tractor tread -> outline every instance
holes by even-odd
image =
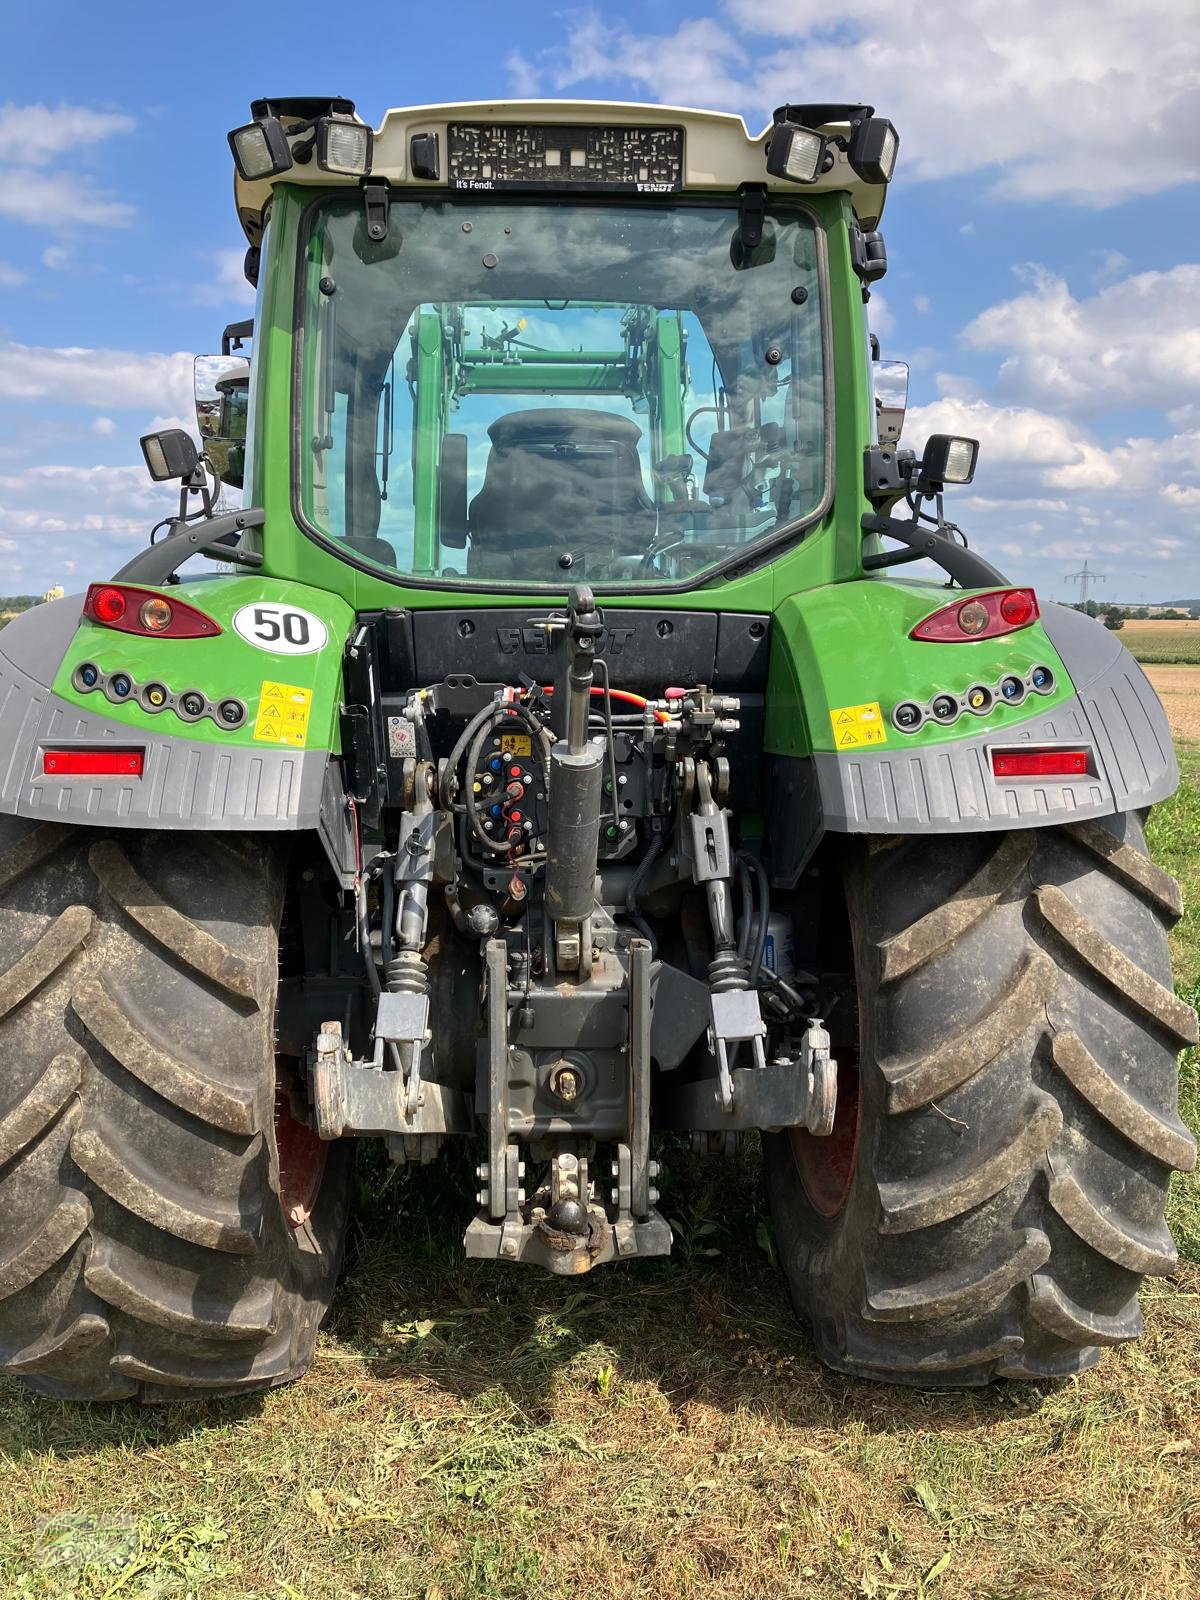
[[[1049,1183],[1049,1201],[1055,1212],[1083,1242],[1130,1272],[1146,1276],[1166,1276],[1177,1266],[1177,1252],[1165,1222],[1159,1222],[1152,1231],[1140,1232],[1127,1222],[1122,1223],[1112,1208],[1102,1209],[1071,1172],[1053,1174]]]
[[[1150,858],[1125,842],[1120,841],[1099,822],[1086,820],[1069,825],[1069,831],[1074,839],[1102,860],[1112,874],[1143,896],[1171,923],[1182,917],[1183,903],[1179,886],[1171,876],[1153,863]]]
[[[120,844],[108,838],[93,845],[88,853],[89,864],[108,896],[154,941],[193,970],[240,999],[258,1004],[258,977],[254,965],[231,951],[224,943],[166,901],[135,868]]]
[[[16,1377],[60,1368],[70,1369],[105,1344],[111,1332],[106,1317],[94,1311],[85,1311],[76,1316],[62,1332],[44,1336],[31,1345],[16,1351],[0,1351],[0,1364]]]
[[[874,1285],[867,1279],[867,1316],[874,1321],[925,1321],[989,1309],[1048,1260],[1051,1252],[1050,1240],[1041,1229],[1027,1227],[1014,1236],[1018,1241],[1015,1249],[1004,1239],[984,1257],[944,1270],[922,1280],[894,1286]]]
[[[63,1192],[62,1198],[25,1237],[17,1241],[5,1256],[0,1257],[0,1300],[14,1295],[42,1276],[78,1242],[91,1222],[92,1209],[87,1197],[76,1192]]]
[[[44,822],[32,827],[12,841],[0,854],[0,893],[5,892],[30,871],[44,863],[65,845],[77,831],[73,826]]]
[[[72,996],[71,1007],[95,1039],[127,1071],[159,1095],[201,1120],[234,1134],[251,1135],[258,1127],[258,1106],[253,1087],[239,1087],[218,1081],[159,1047],[97,978],[85,982]]]
[[[1200,1040],[1195,1012],[1098,932],[1061,889],[1051,884],[1039,886],[1035,892],[1038,907],[1045,920],[1091,969],[1173,1037],[1179,1047],[1194,1045]]]
[[[1191,1132],[1178,1116],[1153,1110],[1119,1085],[1072,1031],[1054,1033],[1050,1048],[1052,1061],[1081,1096],[1087,1100],[1102,1118],[1132,1144],[1168,1168],[1184,1172],[1194,1171],[1197,1160],[1197,1142]]]
[[[1172,990],[1166,931],[1181,910],[1178,890],[1146,856],[1140,814],[1130,812],[1097,822],[1023,830],[1018,838],[925,840],[906,836],[885,850],[846,845],[846,906],[855,952],[860,1017],[857,1164],[843,1207],[830,1218],[811,1206],[803,1183],[812,1145],[796,1149],[785,1134],[763,1136],[776,1239],[797,1307],[810,1323],[819,1357],[835,1368],[875,1379],[934,1387],[975,1385],[1001,1379],[1054,1383],[1093,1366],[1107,1347],[1138,1337],[1144,1327],[1136,1291],[1141,1278],[1171,1274],[1178,1258],[1163,1214],[1171,1172],[1196,1169],[1198,1144],[1178,1113],[1178,1047],[1197,1040],[1197,1016]]]
[[[60,969],[86,941],[94,926],[95,918],[90,908],[76,905],[66,908],[29,949],[0,976],[0,1018],[4,1017],[27,999]]]
[[[880,1061],[880,1069],[888,1083],[888,1110],[893,1113],[907,1112],[930,1104],[962,1086],[991,1063],[1036,1021],[1044,1024],[1046,1001],[1054,990],[1057,976],[1053,961],[1041,951],[1028,952],[1011,983],[982,1014],[926,1054],[916,1059],[893,1058]]]
[[[240,1354],[233,1345],[219,1357],[198,1357],[187,1342],[170,1344],[165,1340],[147,1339],[140,1331],[136,1342],[128,1340],[124,1331],[119,1325],[115,1332],[112,1366],[115,1371],[143,1383],[236,1393],[242,1390],[262,1388],[294,1375],[294,1358],[288,1336],[279,1334],[271,1345],[257,1352]]]
[[[1015,1132],[996,1148],[975,1152],[935,1171],[922,1181],[882,1183],[879,1190],[886,1232],[905,1233],[946,1221],[991,1198],[1043,1159],[1063,1129],[1063,1115],[1056,1101],[1048,1095],[1038,1094],[1026,1103]]]
[[[0,1049],[7,1067],[0,1096],[0,1367],[40,1395],[67,1401],[178,1401],[277,1386],[305,1372],[340,1269],[350,1172],[347,1145],[331,1147],[315,1207],[305,1225],[293,1228],[283,1213],[273,1110],[278,1074],[274,1029],[284,877],[270,841],[195,836],[182,851],[177,834],[132,830],[120,836],[0,817],[0,950],[21,952],[0,977]]]
[[[177,1266],[165,1271],[162,1264],[110,1237],[94,1243],[85,1270],[85,1281],[92,1292],[114,1309],[140,1321],[190,1338],[207,1338],[222,1342],[267,1339],[277,1328],[276,1288],[269,1280],[252,1281],[240,1298],[224,1298],[207,1292],[200,1272]]]
[[[879,945],[882,962],[881,983],[888,984],[926,964],[958,938],[991,909],[1024,873],[1032,856],[1036,841],[1031,833],[1011,833],[954,895]]]
[[[211,1249],[239,1255],[252,1253],[258,1248],[259,1218],[247,1218],[241,1204],[200,1203],[197,1193],[187,1191],[150,1169],[141,1154],[121,1138],[117,1130],[93,1111],[71,1140],[71,1154],[78,1167],[109,1197],[139,1217],[173,1236]],[[257,1154],[262,1138],[256,1136],[248,1153],[247,1168]]]
[[[971,1338],[958,1348],[953,1333],[934,1334],[923,1340],[906,1339],[902,1352],[904,1371],[916,1374],[939,1374],[983,1367],[991,1362],[1017,1355],[1025,1342],[1019,1333],[984,1334],[983,1343]],[[895,1368],[897,1353],[895,1344],[872,1336],[866,1328],[842,1329],[842,1359],[849,1368],[869,1368],[879,1373],[886,1373]]]
[[[55,1055],[25,1095],[16,1101],[0,1119],[0,1169],[36,1141],[60,1114],[80,1085],[84,1068],[83,1058],[71,1051],[62,1051]]]
[[[1034,1273],[1030,1287],[1029,1300],[1031,1314],[1046,1329],[1065,1341],[1083,1345],[1111,1345],[1135,1339],[1144,1331],[1143,1317],[1135,1294],[1117,1314],[1107,1314],[1089,1309],[1076,1302],[1048,1274]]]

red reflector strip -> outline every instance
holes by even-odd
[[[58,777],[83,776],[143,776],[144,749],[72,749],[43,750],[43,775]]]
[[[1088,772],[1088,751],[1056,749],[1041,751],[992,751],[992,771],[996,777],[1077,776]]]

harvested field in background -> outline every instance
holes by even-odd
[[[1147,675],[1161,699],[1176,741],[1200,743],[1200,666],[1161,666],[1147,665]]]

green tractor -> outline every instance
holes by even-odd
[[[937,435],[918,453],[899,445],[904,399],[863,315],[887,259],[878,225],[898,149],[895,128],[866,105],[786,105],[758,138],[735,116],[627,105],[498,102],[394,111],[372,132],[346,100],[274,99],[229,136],[256,310],[197,371],[204,454],[177,429],[142,439],[151,476],[180,485],[180,512],[112,580],[19,617],[0,638],[0,1367],[49,1397],[158,1401],[259,1389],[303,1374],[339,1277],[355,1138],[382,1139],[395,1162],[430,1162],[455,1137],[478,1141],[478,1192],[462,1196],[467,1256],[570,1275],[670,1251],[654,1138],[668,1131],[715,1155],[758,1129],[780,1260],[821,1359],[839,1370],[885,1381],[951,1386],[1075,1373],[1141,1330],[1138,1283],[1174,1265],[1163,1199],[1197,1147],[1177,1115],[1176,1052],[1197,1037],[1195,1014],[1173,995],[1165,929],[1181,910],[1176,885],[1146,857],[1143,820],[1178,781],[1166,720],[1144,676],[1112,633],[1005,580],[942,516],[943,488],[972,479],[976,441]],[[243,486],[242,509],[224,510],[215,481]]]

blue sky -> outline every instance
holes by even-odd
[[[375,125],[388,106],[511,94],[660,100],[739,111],[756,132],[781,100],[870,100],[899,127],[902,153],[884,224],[891,269],[872,305],[885,353],[913,364],[907,444],[940,427],[975,434],[983,444],[976,484],[955,494],[950,513],[1002,569],[1061,599],[1083,560],[1105,577],[1104,599],[1200,597],[1200,151],[1192,110],[1200,88],[1200,29],[1192,0],[1060,0],[922,0],[846,0],[832,28],[811,0],[619,0],[596,12],[541,4],[429,6],[259,4],[228,21],[128,0],[116,9],[49,0],[7,12],[0,70],[0,593],[24,592],[109,574],[171,502],[145,480],[136,437],[156,420],[188,422],[191,354],[215,348],[224,323],[249,314],[225,135],[262,93],[345,93]]]

